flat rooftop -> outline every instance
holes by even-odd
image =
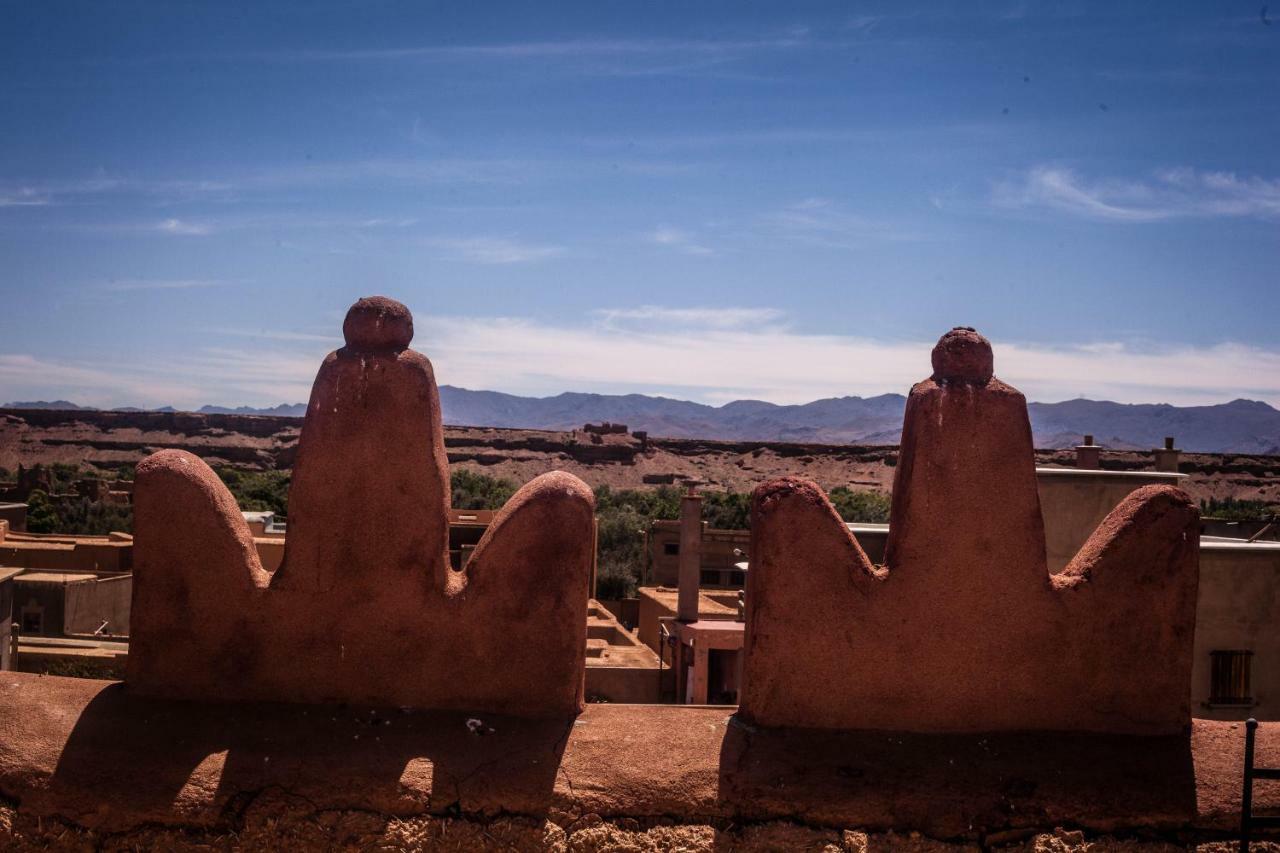
[[[1224,537],[1202,536],[1200,540],[1200,551],[1205,552],[1252,552],[1260,554],[1273,554],[1280,557],[1280,542],[1270,540],[1250,542],[1246,540]]]
[[[699,613],[703,616],[722,614],[736,618],[737,609],[736,605],[737,591],[732,589],[700,590],[699,599]],[[678,590],[672,587],[659,586],[655,587],[639,587],[636,595],[650,597],[674,612],[677,606]]]
[[[1039,467],[1034,468],[1038,476],[1091,478],[1103,477],[1108,478],[1125,479],[1166,480],[1173,483],[1190,475],[1180,473],[1149,470],[1132,470],[1120,471],[1104,469],[1093,469],[1069,467]]]
[[[38,571],[24,573],[18,576],[17,581],[25,583],[48,584],[53,585],[95,580],[98,576],[91,573],[65,572],[52,572]]]

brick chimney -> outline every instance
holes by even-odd
[[[1100,452],[1102,448],[1094,443],[1094,436],[1088,434],[1083,437],[1083,444],[1075,446],[1076,458],[1076,468],[1081,469],[1095,470],[1100,468]]]
[[[1175,440],[1171,435],[1164,438],[1164,448],[1156,448],[1153,452],[1155,459],[1155,470],[1161,472],[1178,472],[1181,451],[1174,446]]]
[[[698,621],[702,537],[701,498],[696,491],[696,483],[690,482],[687,486],[687,492],[681,499],[677,613],[677,621],[686,623]]]

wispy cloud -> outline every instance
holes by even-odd
[[[191,237],[245,231],[329,231],[363,239],[382,232],[401,232],[418,224],[419,220],[415,217],[314,215],[291,207],[262,209],[251,213],[224,213],[202,217],[198,219],[182,218],[122,220],[111,218],[104,221],[71,223],[61,226],[69,230],[94,233],[125,233]]]
[[[818,247],[842,249],[857,248],[874,241],[911,241],[923,239],[918,233],[900,228],[892,223],[880,220],[852,211],[846,205],[831,199],[812,197],[794,203],[763,218],[781,238]]]
[[[9,207],[39,207],[52,205],[53,201],[51,194],[38,188],[30,187],[22,187],[9,190],[0,190],[0,208]]]
[[[180,236],[206,236],[214,232],[214,228],[210,223],[196,222],[174,218],[169,218],[154,224],[152,230],[162,233]]]
[[[227,280],[201,279],[112,279],[98,286],[100,290],[112,292],[121,292],[155,290],[185,290],[226,286],[233,283]]]
[[[632,308],[599,309],[595,313],[602,321],[605,327],[618,331],[625,325],[631,329],[668,330],[673,326],[689,328],[726,329],[756,328],[775,325],[784,318],[784,312],[774,308],[737,307],[729,306],[680,308],[648,305]]]
[[[538,60],[592,56],[670,56],[680,54],[719,55],[813,47],[816,43],[805,28],[793,28],[785,32],[756,38],[696,39],[641,38],[633,39],[593,38],[458,45],[411,45],[396,47],[281,51],[256,55],[259,59],[275,62],[327,62],[420,60],[453,61],[469,58],[499,60]]]
[[[365,229],[388,228],[406,228],[414,225],[419,221],[414,217],[394,218],[382,218],[376,217],[363,220],[356,223],[357,227]]]
[[[521,393],[551,394],[566,390],[643,391],[714,402],[750,397],[789,404],[851,394],[902,393],[930,372],[929,356],[934,340],[884,340],[871,337],[811,334],[787,326],[781,312],[760,308],[686,309],[651,306],[602,312],[607,322],[587,327],[571,327],[513,319],[426,316],[418,323],[443,383]],[[1280,352],[1232,343],[1201,347],[1181,346],[1152,349],[1122,342],[1060,347],[996,342],[996,373],[1022,389],[1030,399],[1051,401],[1083,396],[1129,402],[1212,403],[1243,396],[1280,404]]]
[[[715,254],[714,250],[698,242],[693,235],[685,231],[665,225],[661,225],[645,235],[648,241],[657,245],[670,248],[691,255],[709,256]]]
[[[213,334],[222,336],[291,342],[321,342],[331,344],[341,345],[342,337],[340,333],[336,332],[328,334],[321,333],[263,329],[242,329],[223,327],[217,327],[207,330]]]
[[[834,396],[903,392],[928,373],[932,340],[888,340],[862,336],[813,334],[790,327],[781,311],[758,307],[694,308],[645,306],[594,311],[592,322],[574,326],[521,319],[417,313],[418,340],[434,363],[439,381],[464,387],[540,395],[576,390],[607,393],[644,392],[717,403],[745,397],[793,404]],[[193,347],[180,355],[143,364],[103,364],[40,358],[27,354],[0,354],[0,399],[63,397],[80,403],[196,406],[206,403],[265,405],[304,400],[321,358],[337,342],[337,334],[246,332],[241,337],[263,339],[264,345]],[[1280,351],[1227,342],[1215,345],[1151,347],[1118,341],[1066,347],[995,341],[996,373],[1034,400],[1051,401],[1083,396],[1124,402],[1215,403],[1242,396],[1280,405]]]
[[[198,406],[199,388],[182,379],[178,370],[173,377],[162,375],[173,368],[166,366],[160,374],[125,366],[111,368],[79,362],[45,358],[28,353],[0,353],[0,403],[19,400],[63,398],[85,405],[109,406],[128,405],[156,406],[166,405],[165,400],[177,401],[174,405]]]
[[[292,164],[279,164],[226,178],[229,184],[243,191],[271,189],[318,188],[347,185],[396,184],[429,185],[451,183],[523,183],[532,169],[529,161],[506,158],[424,158],[396,159],[392,158],[339,161],[309,161]]]
[[[737,33],[701,38],[626,38],[586,36],[577,38],[461,44],[443,43],[305,48],[243,52],[222,52],[197,55],[165,53],[130,58],[130,64],[149,64],[192,61],[285,64],[350,63],[432,63],[453,68],[467,68],[469,63],[541,63],[545,68],[556,67],[560,73],[613,76],[654,75],[683,76],[702,75],[757,79],[757,75],[727,72],[723,67],[762,55],[798,51],[839,50],[865,41],[870,28],[845,28],[838,38],[815,37],[806,26],[798,25],[749,34]]]
[[[1258,176],[1240,176],[1231,172],[1200,171],[1186,167],[1163,171],[1143,180],[1085,180],[1066,167],[1043,165],[1030,169],[1025,175],[996,185],[991,198],[997,206],[1014,209],[1048,209],[1086,218],[1112,222],[1146,223],[1182,218],[1211,218],[1230,217],[1272,219],[1280,217],[1280,179],[1269,179]]]
[[[305,191],[347,186],[429,186],[443,184],[521,184],[541,168],[549,170],[571,166],[510,159],[415,158],[411,159],[361,159],[341,161],[309,161],[273,164],[203,177],[102,177],[0,182],[0,208],[96,204],[106,201],[123,201],[154,206],[201,202],[225,202],[289,191]],[[161,223],[182,223],[172,218]]]
[[[562,256],[566,251],[565,246],[531,243],[501,237],[475,236],[471,237],[438,237],[426,239],[428,245],[445,250],[457,259],[475,263],[500,265],[538,262]]]
[[[151,202],[159,202],[208,197],[229,192],[230,187],[223,182],[200,180],[138,179],[99,175],[85,178],[70,178],[54,180],[29,180],[19,183],[0,184],[0,206],[56,206],[88,203],[111,194],[142,197]]]

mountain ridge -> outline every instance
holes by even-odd
[[[573,430],[589,422],[610,421],[662,437],[800,442],[828,444],[897,444],[906,398],[899,394],[823,398],[803,404],[779,404],[758,400],[736,400],[718,406],[644,394],[611,395],[569,391],[549,397],[530,397],[444,385],[439,387],[445,424],[453,425],[555,430]],[[1165,403],[1126,404],[1080,398],[1056,403],[1028,403],[1028,410],[1038,448],[1064,448],[1079,443],[1083,434],[1092,434],[1097,442],[1114,449],[1145,449],[1162,444],[1164,436],[1173,436],[1185,451],[1280,455],[1280,411],[1264,402],[1242,399],[1220,404],[1183,407]],[[267,408],[204,405],[196,413],[302,417],[306,404],[282,404]],[[4,408],[99,411],[64,400],[6,403]],[[174,411],[173,407],[148,410],[121,406],[108,411]]]

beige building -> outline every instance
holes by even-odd
[[[1202,537],[1200,545],[1200,579],[1197,609],[1192,691],[1193,713],[1197,716],[1218,719],[1239,719],[1280,720],[1280,543]]]
[[[745,574],[738,564],[746,561],[750,538],[749,530],[729,530],[710,528],[703,522],[702,549],[700,563],[700,586],[712,588],[741,588],[745,582]],[[642,585],[675,587],[678,582],[680,551],[680,520],[654,520],[645,533],[646,571]]]
[[[741,682],[742,652],[745,636],[739,603],[739,591],[726,589],[699,589],[697,601],[697,616],[692,621],[682,622],[678,617],[679,590],[671,587],[643,587],[638,590],[638,637],[645,646],[658,653],[666,670],[662,685],[663,699],[689,704],[736,704]]]
[[[1194,714],[1207,718],[1280,720],[1280,542],[1203,535],[1200,544],[1200,573],[1191,695]],[[709,657],[733,649],[732,638],[713,648],[709,632],[717,621],[727,623],[739,619],[737,597],[749,568],[750,531],[702,528],[703,537],[696,573],[696,616],[682,621],[678,616],[681,547],[681,521],[656,521],[647,533],[647,583],[638,593],[638,637],[662,657],[664,664],[681,667],[680,650],[695,657],[683,667],[697,671],[699,641]],[[1045,528],[1047,565],[1051,572],[1062,571],[1108,513],[1136,488],[1153,484],[1178,485],[1185,475],[1177,473],[1177,452],[1170,441],[1158,452],[1159,470],[1135,472],[1098,469],[1099,449],[1090,442],[1078,449],[1083,468],[1037,468],[1038,489]],[[730,696],[735,681],[724,679],[724,665],[712,670],[709,661],[705,670],[682,685],[677,675],[675,694],[700,703]],[[849,524],[872,563],[882,563],[888,524]],[[1210,521],[1211,529],[1235,529]],[[722,624],[720,633],[728,637],[733,630]]]
[[[1038,490],[1045,533],[1048,571],[1056,573],[1066,566],[1109,512],[1134,490],[1147,485],[1162,485],[1179,486],[1186,475],[1170,472],[1148,471],[1114,471],[1095,469],[1040,467],[1036,469]]]
[[[22,570],[0,568],[0,671],[12,669],[12,646],[11,637],[13,633],[13,624],[12,619],[14,592],[14,579]]]
[[[60,636],[65,633],[66,615],[66,591],[69,586],[94,583],[97,579],[96,575],[89,573],[33,571],[22,571],[14,579],[13,619],[17,622],[21,636]]]
[[[0,523],[7,523],[10,530],[17,531],[25,531],[28,504],[19,502],[6,502],[0,501]]]
[[[122,574],[132,571],[132,536],[125,533],[114,533],[103,535],[34,534],[15,530],[6,521],[0,520],[0,565],[40,570],[86,572],[97,574]]]
[[[1045,527],[1047,557],[1050,570],[1056,572],[1065,566],[1107,513],[1135,488],[1150,484],[1177,485],[1186,475],[1164,472],[1130,472],[1043,467],[1037,469],[1037,481]],[[704,524],[699,576],[700,584],[704,588],[741,589],[745,584],[744,564],[749,563],[750,531],[709,528]],[[646,532],[646,572],[642,585],[676,587],[678,582],[680,543],[680,520],[655,520]],[[882,563],[888,524],[850,523],[849,527],[873,563]]]
[[[584,692],[588,702],[628,703],[652,704],[661,701],[661,685],[662,665],[657,655],[633,633],[620,624],[610,611],[593,599],[588,602],[586,665]]]

